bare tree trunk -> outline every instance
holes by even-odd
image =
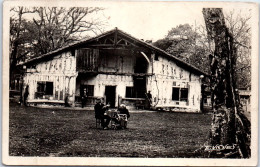
[[[19,7],[18,16],[18,22],[17,31],[15,35],[16,40],[14,42],[12,50],[10,56],[11,60],[10,58],[10,65],[9,69],[10,67],[9,78],[10,76],[9,83],[10,88],[11,86],[11,81],[15,79],[14,76],[14,71],[16,70],[18,51],[19,43],[18,39],[19,40],[21,28],[22,20],[23,11],[23,7]]]
[[[232,34],[230,34],[226,26],[222,9],[218,8],[204,8],[203,13],[205,21],[209,39],[214,41],[215,47],[214,55],[210,55],[210,62],[211,72],[210,83],[212,93],[213,113],[211,133],[211,144],[214,145],[218,144],[223,145],[236,145],[236,149],[228,149],[222,150],[222,154],[227,157],[232,156],[245,158],[250,157],[250,139],[247,137],[251,135],[244,130],[246,129],[250,129],[250,123],[243,114],[242,108],[240,106],[239,96],[238,92],[236,88],[236,84],[234,72],[236,56],[236,48],[234,47]]]

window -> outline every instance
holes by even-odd
[[[37,92],[40,92],[38,93],[43,92],[44,92],[45,88],[45,82],[37,82]]]
[[[38,93],[42,93],[44,95],[53,95],[53,82],[39,81],[37,83],[37,91]]]
[[[94,96],[94,85],[87,85],[87,96]]]
[[[179,100],[179,98],[180,88],[173,88],[172,91],[172,100],[180,101]]]
[[[83,94],[84,89],[86,89],[87,95],[88,96],[94,96],[94,85],[81,85],[81,97]]]
[[[180,101],[188,101],[188,88],[181,88],[181,94]]]
[[[134,87],[126,87],[126,93],[125,97],[130,98],[134,98]]]
[[[146,89],[146,77],[140,76],[134,76],[133,78],[134,84],[133,82],[133,86],[129,87],[126,87],[126,90],[125,97],[132,98],[144,98],[146,97],[145,94],[147,90]]]
[[[183,101],[187,102],[188,100],[188,88],[183,88],[173,87],[172,90],[172,100],[177,101]]]
[[[53,95],[53,82],[46,82],[46,87],[45,91],[46,89],[45,94],[48,95]]]

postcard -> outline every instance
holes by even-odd
[[[4,165],[43,165],[132,166],[257,166],[258,134],[258,77],[259,13],[258,4],[246,2],[184,2],[162,1],[62,1],[58,0],[52,1],[8,0],[3,3],[3,24],[2,115],[2,157]]]

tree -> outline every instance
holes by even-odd
[[[203,14],[205,21],[208,34],[208,38],[214,42],[215,46],[214,50],[214,54],[210,56],[210,69],[211,67],[210,82],[213,102],[213,114],[211,134],[211,144],[231,145],[236,144],[236,149],[232,150],[225,150],[221,152],[223,156],[230,157],[239,157],[246,158],[250,157],[250,122],[245,116],[242,109],[240,104],[239,95],[236,88],[236,81],[234,75],[235,74],[236,60],[237,48],[236,50],[235,44],[234,35],[230,32],[225,23],[224,15],[221,8],[203,8]]]
[[[17,15],[13,15],[10,19],[10,64],[10,78],[9,82],[11,87],[11,83],[14,79],[14,75],[13,74],[15,70],[16,72],[16,65],[20,58],[23,57],[28,54],[28,51],[25,51],[25,47],[26,43],[30,40],[28,36],[25,34],[28,34],[26,28],[26,20],[22,19],[25,14],[32,13],[27,8],[21,7],[17,7],[19,8],[13,8],[12,7],[11,12],[13,12]]]
[[[191,64],[198,68],[202,69],[203,71],[207,72],[209,71],[207,63],[208,63],[207,58],[208,53],[209,55],[209,49],[207,46],[207,39],[202,36],[198,30],[199,27],[195,27],[195,29],[194,29],[188,24],[183,24],[185,25],[180,25],[175,27],[170,30],[164,39],[159,40],[154,43],[153,44],[169,53],[174,55],[178,57],[186,62]]]
[[[183,24],[175,27],[170,30],[164,39],[161,39],[153,43],[156,46],[167,52],[176,56],[202,70],[207,73],[209,73],[208,55],[213,54],[214,50],[214,43],[210,40],[208,38],[205,26],[201,25],[196,26],[193,28],[190,24]],[[233,36],[234,42],[234,46],[237,51],[235,59],[236,63],[235,70],[235,79],[239,88],[251,88],[251,41],[250,43],[251,35],[251,30],[249,24],[251,16],[250,15],[250,11],[233,11],[226,12],[225,23],[230,32]]]
[[[236,60],[236,68],[235,70],[236,74],[236,78],[238,87],[243,88],[250,88],[251,86],[251,27],[249,26],[250,18],[251,20],[251,15],[250,10],[246,11],[234,11],[234,10],[227,13],[226,14],[225,21],[229,30],[230,33],[233,34],[234,40],[234,45],[237,49]]]
[[[11,37],[10,41],[15,45],[11,45],[11,52],[14,56],[16,53],[15,49],[19,46],[23,47],[24,43],[34,48],[31,54],[34,56],[40,55],[64,46],[70,43],[75,42],[82,39],[81,34],[88,32],[92,32],[96,34],[103,31],[102,26],[104,26],[104,21],[100,21],[99,18],[94,18],[95,14],[103,10],[103,8],[93,7],[82,8],[78,7],[69,8],[57,7],[38,7],[30,8],[18,7],[11,10],[15,15],[10,19],[11,31]],[[26,38],[31,40],[20,40]],[[17,42],[15,41],[21,41],[21,43]],[[25,19],[30,17],[30,19]],[[23,31],[23,34],[20,32]]]
[[[81,33],[90,31],[96,34],[103,31],[102,30],[103,23],[97,19],[88,19],[89,15],[91,15],[100,11],[104,9],[96,7],[94,8],[90,7],[86,8],[75,8],[75,7],[67,9],[62,7],[60,8],[55,7],[49,8],[45,8],[41,7],[39,8],[34,8],[39,19],[33,19],[33,23],[35,24],[37,38],[36,39],[37,43],[34,45],[37,49],[38,54],[43,54],[61,47],[68,45],[68,44],[82,39],[80,36]]]
[[[14,70],[16,69],[16,64],[20,61],[24,61],[32,57],[41,55],[51,51],[65,46],[71,43],[78,41],[82,39],[81,35],[84,34],[84,37],[89,37],[87,33],[94,33],[96,34],[102,32],[106,22],[95,15],[103,10],[103,8],[95,7],[87,7],[83,8],[79,7],[68,8],[58,7],[35,7],[31,8],[21,7],[15,7],[10,10],[12,15],[10,19],[10,81]]]

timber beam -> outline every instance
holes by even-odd
[[[82,74],[89,74],[96,75],[100,74],[111,75],[118,75],[133,76],[151,76],[155,74],[149,73],[128,73],[112,72],[104,72],[98,71],[100,72],[95,71],[79,70],[78,71],[79,75]]]

